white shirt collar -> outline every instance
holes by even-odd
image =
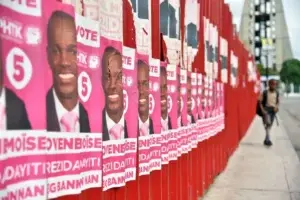
[[[55,105],[55,107],[58,119],[60,121],[64,114],[65,114],[70,111],[68,111],[65,107],[64,109],[64,107],[59,100],[54,89],[53,88],[53,93]],[[78,117],[80,117],[79,114],[79,103],[78,101],[75,107],[74,107],[72,111],[69,112],[73,112],[76,113]]]
[[[3,86],[0,98],[0,105],[4,107],[5,110],[6,108],[6,91],[4,87]],[[3,127],[5,131],[7,127],[5,126],[7,126],[6,119],[6,114],[2,120],[1,118],[2,122],[1,120],[0,123],[3,123],[4,127]]]
[[[177,119],[177,124],[178,128],[181,127],[181,117],[180,115]]]
[[[117,123],[116,123],[111,119],[106,111],[105,110],[105,115],[106,119],[107,127],[108,132],[117,124],[121,125],[124,129],[125,128],[124,125],[125,127],[124,112],[119,122]],[[126,138],[124,136],[124,130],[121,137],[122,139]]]
[[[148,116],[147,120],[144,122],[142,121],[140,117],[138,117],[139,119],[139,126],[140,128],[142,124],[147,124],[149,127],[149,121],[150,121]]]
[[[5,107],[6,107],[6,94],[5,89],[6,88],[2,87],[2,90],[0,98],[0,104]]]
[[[161,123],[164,129],[167,130],[168,130],[168,117],[167,115],[166,119],[163,119],[161,116]]]

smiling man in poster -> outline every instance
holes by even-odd
[[[47,56],[48,62],[51,68],[53,80],[53,87],[48,91],[46,99],[47,115],[47,131],[66,132],[90,132],[90,126],[87,112],[81,103],[79,103],[78,95],[77,72],[77,50],[76,29],[74,17],[62,11],[54,11],[49,19],[47,26]]]
[[[138,109],[139,117],[139,135],[141,136],[145,136],[150,135],[154,133],[153,126],[153,122],[151,118],[149,116],[149,65],[145,62],[141,60],[138,60],[137,65],[137,78],[139,97]]]
[[[103,138],[104,141],[111,140],[115,140],[128,138],[127,127],[124,115],[123,90],[123,86],[122,79],[123,75],[122,62],[122,56],[120,52],[115,48],[111,46],[107,46],[104,52],[102,59],[102,86],[104,91],[105,97],[105,107],[102,114]]]
[[[26,107],[23,101],[11,90],[3,86],[3,80],[4,75],[3,70],[3,66],[2,52],[1,50],[2,42],[0,37],[0,130],[26,130],[31,129],[31,124],[28,118]]]
[[[166,67],[161,67],[160,70],[161,70],[160,81],[161,100],[161,118],[162,132],[173,129],[172,128],[171,123],[171,119],[168,115],[168,111],[167,98],[168,94],[167,88],[168,90],[167,81],[167,72]]]
[[[196,123],[195,122],[195,121],[192,111],[192,91],[191,78],[189,75],[187,78],[187,111],[188,113],[187,118],[188,124]]]
[[[183,124],[181,116],[182,106],[181,91],[180,76],[178,73],[177,78],[177,126],[178,128],[183,126]]]

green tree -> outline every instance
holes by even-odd
[[[299,85],[300,83],[300,61],[296,59],[290,59],[285,61],[284,60],[282,68],[280,72],[280,77],[281,81],[288,85],[291,83],[296,84],[294,85]]]
[[[258,64],[257,67],[258,70],[262,76],[265,76],[266,74],[266,69],[262,64]],[[277,75],[280,73],[278,71],[273,69],[274,68],[268,68],[268,74],[271,75]]]

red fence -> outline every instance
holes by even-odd
[[[160,171],[154,171],[148,176],[137,177],[136,181],[129,182],[123,187],[109,190],[104,192],[99,188],[90,189],[81,193],[80,195],[67,196],[59,198],[63,200],[74,199],[121,200],[136,200],[134,199],[146,200],[150,199],[155,200],[185,200],[190,199],[194,200],[202,196],[211,184],[216,176],[223,171],[229,158],[237,147],[239,142],[246,132],[255,114],[255,110],[257,95],[254,91],[255,83],[248,80],[249,76],[247,65],[249,60],[253,60],[243,45],[234,31],[232,20],[232,15],[227,4],[222,0],[198,0],[201,6],[200,13],[200,30],[199,34],[200,42],[198,51],[193,64],[193,71],[204,73],[204,49],[203,16],[209,18],[218,28],[220,35],[228,41],[228,56],[227,65],[230,66],[230,53],[232,49],[239,59],[238,63],[239,67],[237,80],[238,82],[237,87],[233,87],[225,83],[225,129],[220,133],[213,137],[198,144],[198,147],[187,154],[182,155],[177,161],[171,161],[168,165],[164,165]],[[159,23],[159,0],[151,0],[152,12],[152,57],[167,61],[166,54],[166,46],[160,34]],[[124,46],[135,48],[135,32],[131,7],[127,0],[123,0],[123,11],[124,41]],[[180,0],[180,4],[182,8],[181,19],[181,29],[184,30],[185,0]],[[228,67],[228,80],[230,80],[231,69]],[[184,33],[180,37],[185,38]]]

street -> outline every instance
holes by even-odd
[[[280,118],[280,125],[284,127],[284,128],[287,132],[294,147],[297,152],[299,158],[300,160],[300,98],[296,97],[291,97],[289,98],[282,98],[281,103],[279,114]]]

